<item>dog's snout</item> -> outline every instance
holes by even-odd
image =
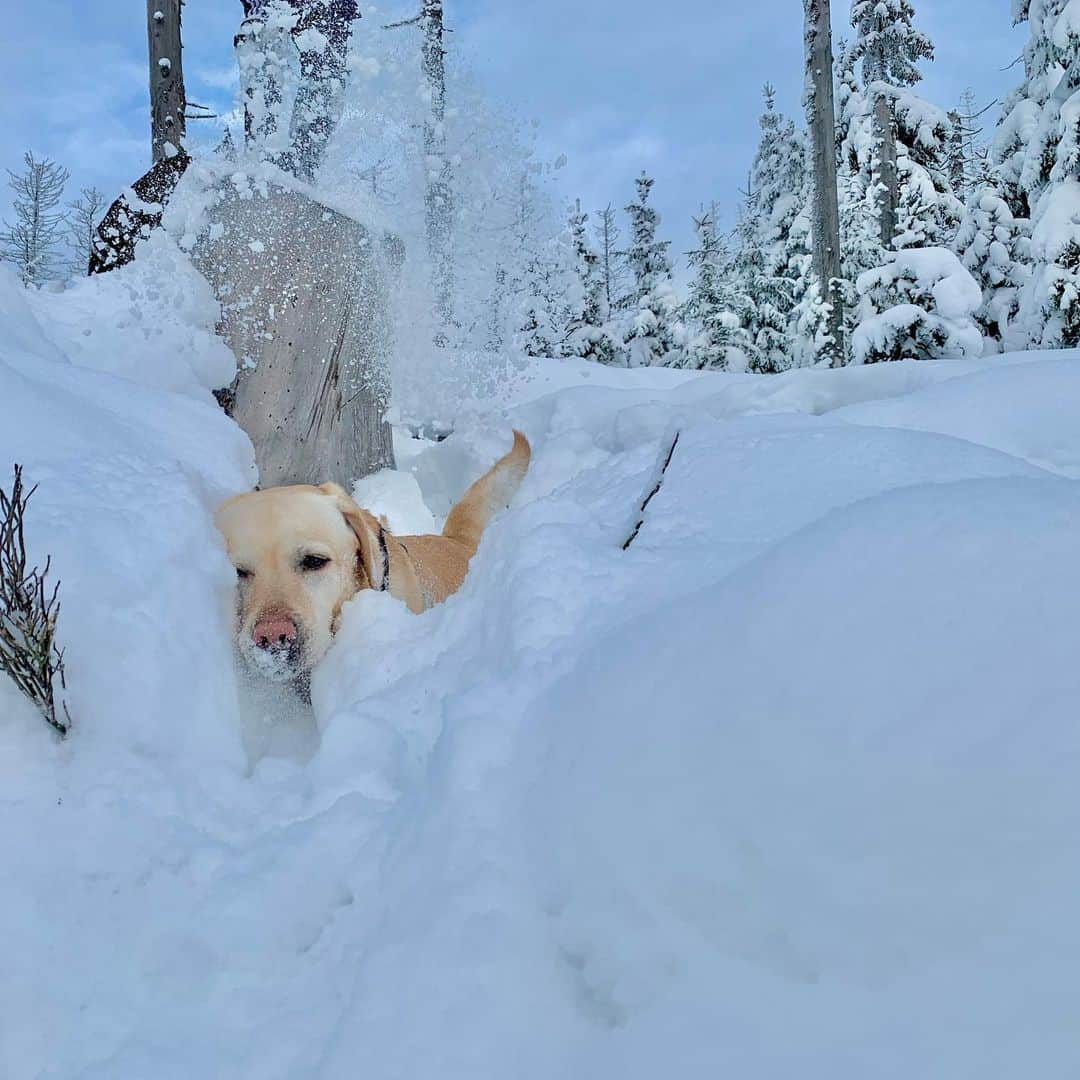
[[[253,628],[252,633],[253,641],[258,648],[266,650],[292,645],[297,641],[298,634],[295,622],[286,616],[275,616],[259,620]]]

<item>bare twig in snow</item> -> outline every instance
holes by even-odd
[[[49,590],[47,583],[51,560],[47,560],[43,568],[27,566],[24,525],[26,507],[36,488],[25,491],[21,466],[16,465],[13,485],[10,495],[0,488],[0,667],[39,709],[48,723],[62,736],[67,734],[72,721],[62,697],[65,685],[63,652],[56,645],[55,636],[59,610],[59,581]]]
[[[676,433],[661,467],[655,484],[643,501],[640,507],[640,515],[630,535],[622,546],[623,551],[628,550],[639,534],[644,523],[646,510],[653,499],[659,492],[663,484],[666,473],[670,465],[681,436],[681,431]]]

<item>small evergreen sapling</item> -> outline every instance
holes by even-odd
[[[758,346],[763,371],[774,372],[815,362],[830,351],[831,339],[827,326],[831,312],[821,299],[814,271],[812,209],[814,190],[809,158],[810,148],[805,136],[776,110],[774,89],[768,84],[764,89],[765,109],[760,121],[761,138],[750,176],[746,214],[752,218],[754,236],[742,236],[742,245],[752,244],[761,254],[761,285],[753,289],[756,319],[749,329]]]
[[[1014,217],[1007,203],[995,187],[987,185],[975,190],[969,199],[953,249],[983,290],[983,302],[975,316],[985,336],[1000,349],[1013,346],[1023,349],[1025,342],[1017,338],[1014,323],[1019,312],[1021,295],[1030,280],[1030,269],[1027,262],[1030,244],[1028,223]]]
[[[698,328],[698,333],[692,334],[682,356],[679,366],[700,370],[746,370],[748,338],[734,311],[727,280],[730,269],[730,256],[723,238],[717,232],[714,213],[711,209],[693,220],[699,246],[688,253],[688,261],[695,274],[685,308],[686,319]]]
[[[670,242],[658,240],[656,236],[659,220],[659,214],[648,202],[655,181],[643,172],[636,181],[637,200],[626,207],[632,225],[632,243],[627,253],[627,261],[634,275],[634,285],[629,313],[630,324],[624,339],[629,366],[661,366],[677,363],[677,355],[675,315],[677,301],[672,283],[673,264],[668,253]]]
[[[773,276],[768,267],[762,237],[764,230],[756,196],[752,194],[745,198],[735,229],[735,248],[730,278],[733,309],[746,336],[745,348],[747,353],[748,369],[760,373],[775,373],[788,367],[789,344],[787,334],[789,314],[793,307],[788,283]]]
[[[588,214],[583,211],[579,199],[569,221],[577,281],[570,300],[570,321],[567,329],[566,354],[611,365],[618,360],[618,350],[607,329],[609,313],[600,256],[589,247],[587,230]]]
[[[520,316],[515,344],[524,354],[533,357],[558,357],[567,355],[568,329],[576,286],[573,276],[565,264],[564,238],[559,236],[540,243],[525,267],[520,306]]]

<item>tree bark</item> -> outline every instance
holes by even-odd
[[[99,226],[93,239],[89,270],[90,275],[108,272],[131,262],[134,258],[137,244],[161,224],[164,208],[191,161],[186,152],[182,150],[177,155],[163,157],[113,202]]]
[[[346,64],[353,23],[361,17],[355,0],[306,0],[298,4],[294,2],[300,13],[294,37],[301,43],[305,30],[314,29],[325,40],[312,50],[300,46],[301,80],[295,103],[291,128],[292,139],[293,171],[303,179],[313,182],[331,136],[340,118],[347,75]]]
[[[245,112],[245,140],[249,148],[257,148],[263,156],[308,182],[313,182],[341,113],[347,76],[347,53],[354,23],[361,17],[356,0],[243,0],[245,19],[235,40]],[[294,78],[291,60],[299,50],[299,81]]]
[[[380,248],[362,225],[303,195],[272,186],[266,194],[243,198],[228,184],[210,215],[208,231],[197,243],[192,257],[222,302],[223,318],[220,329],[241,364],[231,411],[253,442],[262,486],[333,481],[347,487],[358,478],[394,464],[391,429],[384,419],[390,393],[387,366],[391,338]]]
[[[806,84],[805,101],[812,140],[814,191],[814,267],[823,298],[827,299],[831,307],[829,326],[831,340],[825,354],[833,368],[844,364],[843,319],[843,297],[841,289],[841,254],[838,195],[831,17],[829,0],[805,0]]]
[[[881,244],[883,249],[890,250],[894,243],[897,226],[897,211],[899,203],[899,185],[895,123],[888,97],[878,91],[874,100],[874,126],[877,149],[877,174],[878,202]]]
[[[425,20],[423,54],[423,66],[431,97],[431,111],[424,130],[425,152],[429,174],[426,196],[427,239],[432,261],[436,312],[443,333],[447,334],[454,321],[454,269],[452,249],[452,218],[454,213],[451,165],[447,154],[445,126],[446,110],[446,93],[443,0],[426,0],[423,11]]]
[[[174,157],[182,152],[186,129],[185,113],[186,105],[182,60],[181,11],[183,0],[147,0],[147,16],[150,72],[149,77],[152,124],[152,159],[155,164],[164,158]]]

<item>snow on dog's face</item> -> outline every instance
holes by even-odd
[[[358,530],[361,517],[367,517],[338,486],[326,485],[285,487],[241,495],[226,502],[217,512],[216,521],[238,576],[238,644],[242,655],[255,669],[273,681],[286,682],[304,677],[328,651],[342,606],[367,580]]]

